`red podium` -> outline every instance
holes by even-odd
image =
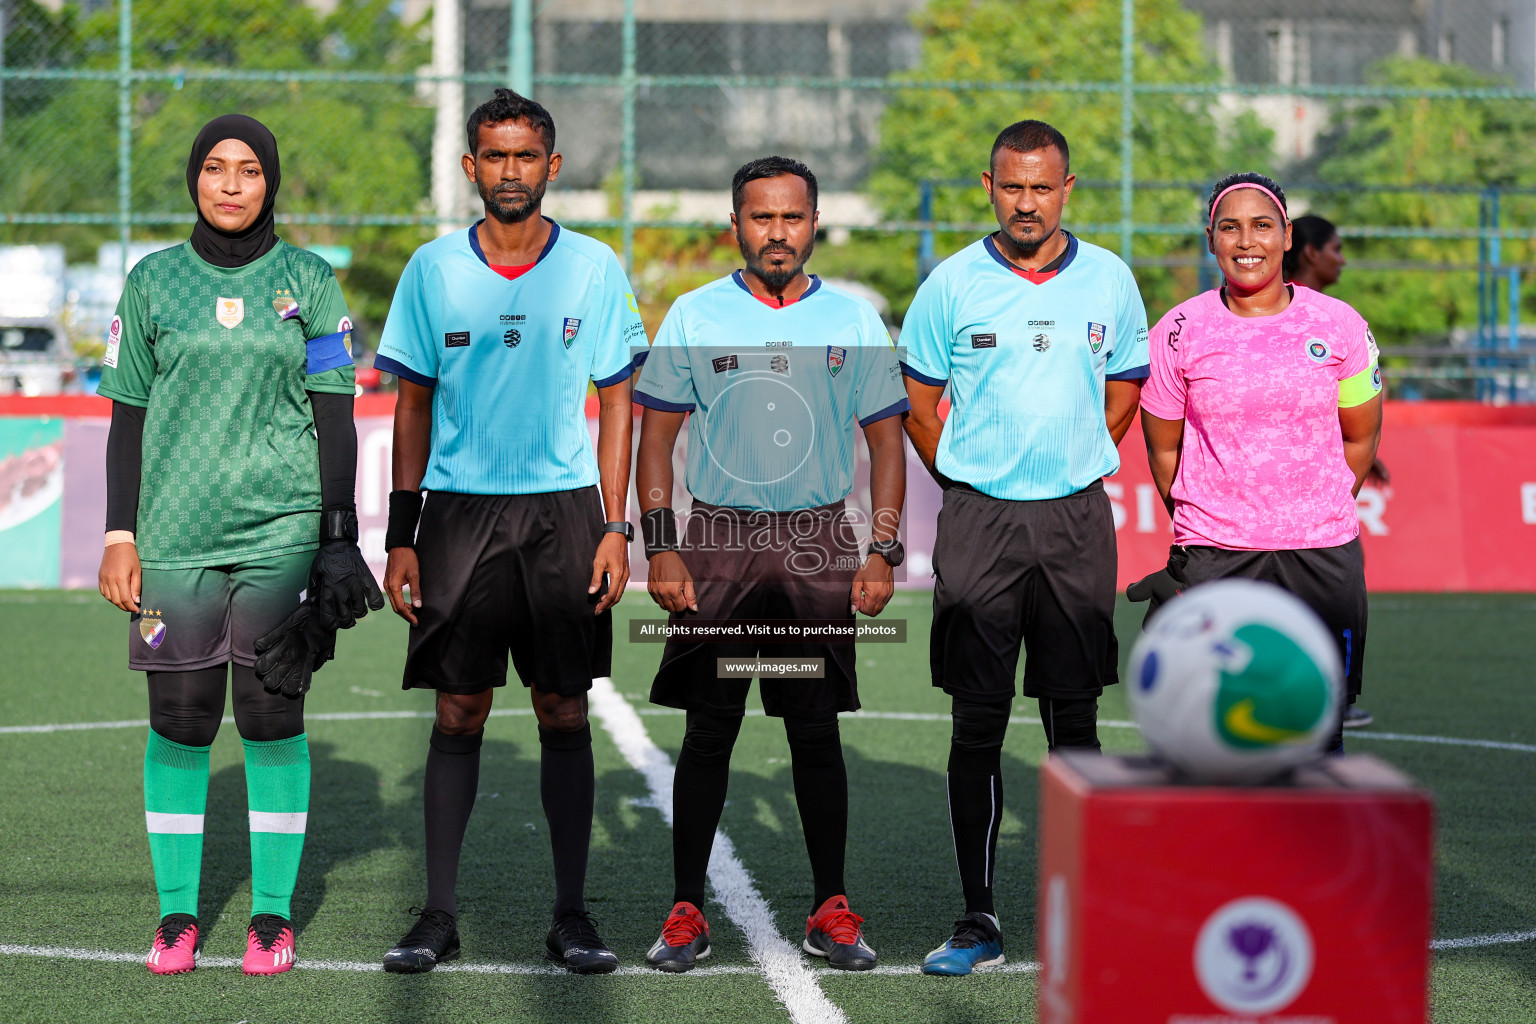
[[[1301,771],[1289,784],[1263,787],[1221,787],[1178,784],[1152,759],[1067,752],[1050,756],[1042,769],[1042,848],[1039,885],[1039,1021],[1050,1024],[1424,1024],[1427,1018],[1428,947],[1431,927],[1433,809],[1430,797],[1399,771],[1367,755],[1335,758]]]

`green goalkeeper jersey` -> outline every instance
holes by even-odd
[[[146,410],[136,542],[144,567],[166,569],[214,566],[304,550],[318,545],[320,490],[317,442],[308,391],[352,394],[355,373],[350,356],[350,318],[338,283],[328,263],[313,253],[279,241],[271,251],[242,268],[219,268],[200,259],[188,243],[147,256],[130,271],[110,329],[99,394]]]

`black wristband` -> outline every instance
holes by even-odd
[[[423,504],[423,498],[420,491],[410,490],[395,490],[389,494],[389,510],[385,541],[386,551],[399,547],[414,548],[415,535]]]
[[[662,552],[679,550],[679,543],[675,516],[670,508],[663,507],[649,510],[642,513],[642,530],[647,559]]]
[[[320,541],[324,543],[332,541],[346,541],[356,545],[359,535],[358,518],[355,509],[342,507],[323,510],[320,532]]]

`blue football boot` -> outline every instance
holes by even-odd
[[[994,916],[982,913],[970,913],[955,922],[955,932],[943,945],[929,953],[925,958],[922,967],[923,974],[957,976],[970,974],[974,969],[1001,965],[1006,961],[1001,946],[1001,935]]]

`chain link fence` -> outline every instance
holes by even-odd
[[[1069,228],[1131,261],[1153,316],[1215,279],[1203,239],[1203,193],[1220,173],[1248,168],[1278,175],[1294,204],[1338,223],[1350,263],[1335,291],[1371,319],[1398,395],[1532,400],[1536,300],[1527,286],[1536,262],[1536,0],[783,0],[770,8],[646,0],[37,0],[0,0],[0,245],[43,247],[0,253],[0,350],[30,347],[40,335],[3,326],[21,309],[52,325],[88,360],[133,257],[185,235],[192,218],[183,165],[196,128],[217,113],[244,111],[269,124],[283,149],[280,232],[334,260],[366,341],[381,327],[398,273],[417,244],[478,215],[474,192],[458,168],[466,113],[498,84],[528,90],[554,113],[565,163],[547,206],[562,222],[608,239],[630,265],[652,327],[675,295],[721,272],[737,259],[728,229],[730,174],[744,161],[773,151],[804,159],[821,177],[823,228],[815,269],[878,292],[896,322],[931,264],[994,227],[978,179],[997,129],[1024,116],[1046,118],[1068,134],[1079,184],[1067,213]],[[57,278],[58,299],[42,311],[41,281]]]

